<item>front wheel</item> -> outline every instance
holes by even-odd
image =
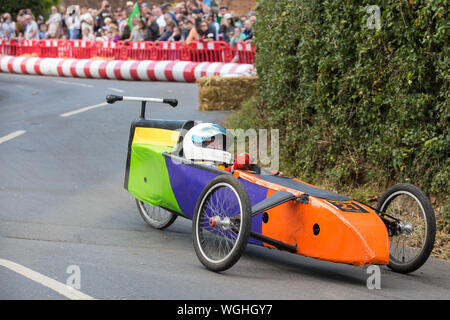
[[[387,190],[378,203],[377,209],[395,219],[394,228],[390,228],[389,232],[390,248],[389,267],[394,271],[401,273],[409,273],[414,271],[421,267],[426,261],[431,253],[434,245],[436,229],[435,215],[430,201],[423,191],[411,184],[398,184]]]
[[[239,259],[246,247],[250,233],[251,225],[251,206],[248,194],[242,183],[237,179],[230,175],[221,175],[209,182],[202,192],[197,202],[193,218],[193,240],[195,252],[203,265],[210,270],[217,272],[223,271],[233,266]]]
[[[148,225],[154,228],[159,229],[164,229],[171,225],[175,220],[178,216],[176,214],[163,208],[155,206],[148,204],[136,199],[138,210],[141,216]]]

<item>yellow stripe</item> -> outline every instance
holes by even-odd
[[[133,143],[150,144],[164,146],[170,146],[175,147],[177,144],[179,135],[179,131],[175,131],[171,130],[156,128],[137,127],[136,126],[132,144]]]

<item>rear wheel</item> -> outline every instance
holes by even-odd
[[[223,271],[233,266],[239,259],[246,247],[250,233],[251,223],[251,206],[248,194],[245,188],[239,180],[230,175],[221,175],[212,180],[203,190],[197,202],[193,218],[193,241],[196,254],[203,265],[210,270],[217,272]]]
[[[166,228],[172,224],[176,220],[177,216],[176,214],[163,208],[155,206],[148,204],[136,199],[138,210],[140,214],[146,223],[150,226],[157,229],[162,229]]]
[[[431,253],[434,245],[436,229],[435,215],[430,201],[423,191],[411,184],[398,184],[391,188],[383,195],[378,204],[377,209],[382,212],[398,220],[394,223],[394,227],[389,230],[390,249],[389,266],[392,270],[402,273],[409,273],[414,271],[421,267],[426,261]]]

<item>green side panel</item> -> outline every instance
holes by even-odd
[[[131,151],[129,174],[128,190],[133,196],[142,201],[155,206],[161,206],[175,211],[181,214],[181,212],[171,187],[168,173],[163,152],[169,152],[173,151],[173,147],[162,146],[146,144],[132,144]]]

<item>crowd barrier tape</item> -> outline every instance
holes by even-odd
[[[206,76],[236,76],[251,75],[255,74],[255,69],[253,65],[249,64],[214,62],[199,62],[168,60],[163,61],[151,60],[116,60],[94,59],[54,58],[49,58],[14,56],[0,56],[0,71],[7,73],[16,73],[40,75],[67,77],[73,77],[107,79],[131,80],[154,81],[165,81],[194,82],[201,77]]]
[[[225,41],[195,42],[188,45],[181,42],[167,41],[154,43],[147,41],[143,42],[105,41],[66,40],[54,39],[32,40],[24,40],[20,42],[13,40],[9,41],[0,39],[0,55],[22,56],[20,55],[34,56],[45,58],[105,59],[118,60],[174,60],[198,62],[234,62],[248,64],[255,64],[256,47],[249,43],[238,42],[235,46],[231,47]]]

